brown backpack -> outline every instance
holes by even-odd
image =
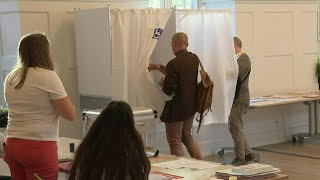
[[[200,72],[201,80],[198,84],[197,103],[196,110],[198,114],[196,118],[196,119],[199,123],[198,130],[197,128],[197,132],[198,134],[203,120],[203,117],[210,111],[212,112],[211,106],[213,97],[213,90],[214,84],[207,72],[205,71],[199,58],[195,55],[199,61],[200,66],[201,68]]]

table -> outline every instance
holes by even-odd
[[[306,92],[304,93],[292,93],[281,95],[275,95],[265,96],[253,98],[251,99],[249,109],[255,109],[260,108],[277,106],[284,105],[299,103],[303,103],[308,106],[309,133],[301,133],[293,135],[292,140],[294,141],[298,140],[302,141],[304,136],[305,137],[311,137],[311,136],[319,134],[319,126],[318,128],[319,117],[318,104],[320,100],[320,92]],[[313,131],[313,125],[312,120],[314,121],[315,127],[315,131]],[[312,106],[314,106],[314,111],[312,111]]]
[[[223,170],[227,169],[231,167],[230,165],[222,165],[215,168],[203,170],[187,173],[183,172],[179,172],[179,170],[173,170],[165,169],[152,165],[151,168],[151,172],[154,172],[159,171],[165,173],[171,174],[184,177],[184,179],[189,180],[212,180],[216,179],[214,175],[216,171]],[[158,155],[160,156],[156,157],[149,158],[151,164],[170,161],[179,159],[183,159],[183,158],[170,155]],[[276,177],[270,178],[266,180],[288,180],[288,176],[280,173],[278,173]]]
[[[319,133],[319,129],[318,125],[319,119],[319,115],[318,104],[320,100],[320,92],[303,92],[301,93],[291,93],[279,95],[271,95],[251,98],[249,108],[249,110],[268,107],[272,107],[276,106],[293,104],[298,103],[303,103],[308,106],[308,114],[309,128],[309,132],[307,133],[292,134],[292,141],[294,142],[299,141],[303,141],[304,137],[311,137],[314,135],[318,135]],[[225,150],[234,150],[234,147],[222,147],[220,151],[217,153],[221,156],[223,156]],[[315,132],[313,132],[313,125],[312,120],[314,120],[315,128]],[[312,106],[314,106],[314,111],[312,111]]]
[[[183,171],[166,169],[152,165],[151,166],[151,172],[160,172],[184,177],[184,179],[189,180],[196,180],[194,179],[203,180],[212,180],[216,179],[214,175],[216,171],[227,169],[231,167],[230,165],[221,165],[215,168],[190,172],[187,173]],[[76,147],[80,144],[81,140],[75,139],[70,138],[60,137],[58,143],[58,153],[59,159],[64,159],[66,158],[73,159],[74,154],[69,152],[69,143],[75,143],[75,147]],[[183,157],[178,157],[170,155],[163,155],[161,154],[160,156],[154,157],[149,158],[151,164],[154,164],[164,162],[181,159],[187,159]],[[288,180],[288,176],[280,173],[275,177],[267,180]]]

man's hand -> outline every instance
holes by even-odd
[[[149,64],[148,69],[150,73],[152,70],[159,70],[160,66],[159,64]]]
[[[159,82],[159,84],[162,88],[163,87],[164,79],[166,77],[162,77]]]

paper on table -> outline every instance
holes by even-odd
[[[277,173],[281,172],[279,168],[273,168],[273,170],[268,172],[261,173],[249,175],[240,174],[240,173],[233,172],[231,168],[223,170],[220,171],[217,171],[216,174],[220,175],[222,174],[236,176],[241,176],[252,177],[264,175],[270,174]]]
[[[274,98],[285,99],[290,98],[294,98],[297,96],[291,95],[273,95],[269,97]]]
[[[236,166],[231,168],[233,173],[234,172],[239,173],[245,175],[250,175],[262,173],[267,172],[273,171],[273,167],[274,168],[272,165],[256,163],[254,163],[250,164],[241,166]]]
[[[251,99],[250,101],[251,105],[253,103],[263,102],[268,100],[266,99]]]
[[[155,174],[150,173],[149,176],[149,180],[172,180],[172,178],[167,177]]]
[[[207,169],[214,168],[222,165],[218,163],[217,163],[202,161],[198,160],[184,159],[178,159],[180,160],[176,160],[165,162],[154,164],[152,165],[159,167],[167,169],[183,171],[184,172],[190,172]]]
[[[293,98],[288,98],[286,99],[276,99],[273,101],[278,102],[285,102],[292,101],[296,101],[299,99]]]
[[[149,175],[149,180],[170,180],[177,179],[181,179],[184,177],[173,175],[174,174],[169,174],[161,172],[151,172]]]
[[[315,98],[320,97],[320,94],[311,94],[309,95],[304,95],[301,97],[310,98]]]

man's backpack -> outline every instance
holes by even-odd
[[[204,116],[210,111],[212,112],[211,106],[213,97],[213,90],[214,84],[213,82],[206,71],[205,71],[199,58],[195,55],[199,61],[200,66],[201,68],[200,72],[201,80],[198,84],[197,87],[198,92],[197,95],[197,103],[196,110],[198,114],[196,118],[196,119],[199,123],[198,130],[197,128],[197,133],[199,132],[203,119]]]

